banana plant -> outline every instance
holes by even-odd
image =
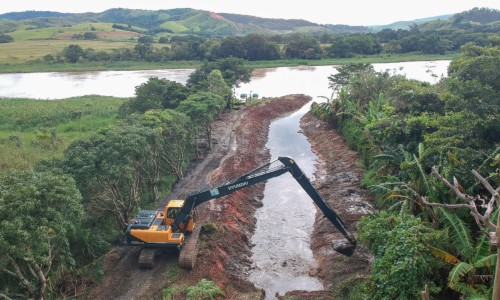
[[[486,236],[482,235],[474,242],[470,231],[465,222],[456,215],[441,207],[437,209],[442,217],[441,219],[445,225],[449,235],[454,250],[454,254],[440,249],[429,246],[434,256],[454,265],[448,276],[448,284],[449,288],[465,296],[465,299],[491,299],[493,284],[493,276],[497,258],[497,254],[491,251],[490,245]]]

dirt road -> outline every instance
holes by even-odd
[[[107,256],[105,262],[105,276],[102,282],[94,287],[85,295],[84,299],[162,299],[162,291],[167,288],[172,299],[184,299],[186,287],[194,285],[202,278],[207,278],[223,288],[225,299],[262,299],[264,293],[247,280],[247,271],[251,264],[251,246],[250,241],[256,221],[254,215],[256,209],[260,206],[264,184],[258,184],[217,200],[206,203],[201,209],[202,222],[213,225],[214,231],[202,233],[200,249],[196,266],[192,271],[186,271],[177,267],[177,256],[166,253],[159,257],[157,266],[152,270],[141,270],[137,265],[139,250],[126,247],[115,247]],[[191,166],[185,176],[166,199],[182,199],[192,192],[233,178],[267,162],[270,155],[265,147],[270,121],[295,111],[311,100],[303,95],[293,95],[267,100],[265,105],[248,107],[230,114],[225,114],[213,125],[214,148]],[[367,193],[358,187],[361,170],[355,166],[356,156],[338,136],[328,136],[335,133],[313,117],[306,115],[301,125],[320,161],[315,184],[321,194],[344,219],[347,223],[352,224],[368,210]],[[349,259],[341,258],[333,252],[330,241],[341,237],[333,226],[318,215],[311,243],[315,256],[322,267],[316,275],[322,279],[327,290],[342,280],[368,271],[369,257],[362,249]],[[294,292],[302,299],[332,298],[330,292]],[[334,141],[334,145],[327,143]],[[355,230],[353,224],[350,229]]]

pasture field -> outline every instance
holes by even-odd
[[[120,42],[97,40],[98,41],[82,40],[70,40],[31,40],[17,41],[10,43],[0,44],[0,64],[21,64],[41,58],[48,54],[55,55],[60,52],[66,47],[72,44],[76,44],[80,46],[84,49],[91,48],[98,51],[99,50],[110,51],[117,48],[133,48],[136,44],[133,42]]]
[[[74,34],[82,34],[86,32],[94,32],[99,38],[117,41],[121,40],[122,41],[139,36],[138,33],[116,29],[112,27],[112,23],[84,22],[65,26],[35,27],[28,24],[17,26],[16,30],[8,34],[13,37],[15,41],[19,41],[43,39],[71,39]],[[140,30],[140,28],[133,27],[137,30]]]
[[[118,121],[118,109],[127,99],[121,98],[98,96],[84,96],[60,100],[4,99],[0,99],[0,174],[9,169],[31,169],[39,160],[55,157],[60,157],[68,145],[75,140],[91,136],[99,130],[110,126]]]

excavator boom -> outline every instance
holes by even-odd
[[[243,188],[253,185],[289,172],[311,198],[325,216],[343,235],[349,242],[350,246],[342,246],[335,250],[340,253],[348,256],[352,255],[357,243],[355,237],[347,231],[345,224],[332,208],[331,209],[318,193],[304,173],[291,157],[281,156],[276,160],[266,164],[243,175],[236,179],[218,186],[202,191],[191,194],[186,199],[183,207],[174,222],[174,226],[178,226],[186,221],[190,213],[196,206],[213,199],[225,196]],[[268,168],[277,161],[281,162],[280,166],[273,168]]]
[[[205,202],[228,195],[236,191],[281,175],[288,172],[303,188],[326,217],[343,235],[347,239],[348,244],[344,243],[333,249],[344,255],[351,256],[356,248],[356,238],[348,232],[344,223],[334,210],[330,208],[318,193],[309,180],[292,158],[283,156],[276,160],[255,169],[233,180],[212,188],[190,194],[185,200],[171,200],[163,211],[145,210],[140,212],[136,218],[128,225],[126,233],[128,245],[144,247],[139,259],[140,265],[149,268],[153,267],[156,250],[162,248],[175,248],[180,251],[179,262],[181,267],[190,269],[194,266],[198,249],[198,237],[201,226],[195,225],[196,217],[196,207]],[[278,161],[282,164],[275,167],[270,166]]]

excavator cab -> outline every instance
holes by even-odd
[[[171,226],[174,222],[178,216],[185,202],[184,200],[170,200],[167,205],[165,209],[165,224]],[[193,209],[191,212],[178,226],[181,231],[191,233],[194,228],[196,220],[196,209]]]

